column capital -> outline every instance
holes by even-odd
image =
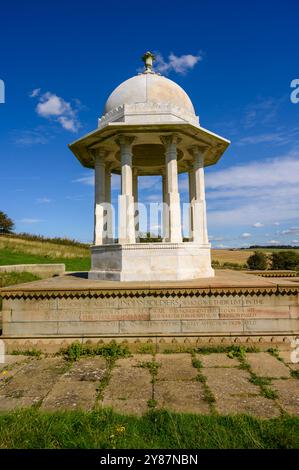
[[[105,147],[98,147],[96,148],[91,150],[92,154],[96,157],[98,156],[105,157],[109,154],[109,150]]]
[[[124,145],[128,145],[131,146],[136,137],[134,136],[119,135],[116,139],[115,142],[120,146]]]
[[[96,161],[102,161],[102,163],[104,163],[106,158],[109,154],[110,153],[108,149],[104,147],[98,147],[98,148],[90,150],[93,160],[94,164]]]
[[[164,146],[168,147],[169,145],[174,144],[178,144],[180,143],[182,139],[180,138],[178,134],[173,133],[173,134],[164,135],[160,136],[160,140]]]
[[[189,153],[193,156],[200,154],[203,154],[208,150],[209,146],[208,144],[203,144],[199,143],[201,144],[196,144],[189,147],[188,149]]]

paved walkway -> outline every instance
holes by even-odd
[[[136,354],[128,358],[118,359],[112,367],[103,357],[83,358],[72,364],[57,356],[37,358],[25,356],[6,356],[6,364],[0,364],[0,411],[2,412],[22,407],[34,406],[46,411],[69,410],[89,410],[110,407],[121,413],[140,415],[152,408],[164,408],[172,411],[207,414],[214,413],[224,414],[246,413],[265,418],[275,417],[285,412],[299,415],[299,381],[293,371],[297,370],[299,375],[299,365],[292,364],[289,352],[281,351],[278,358],[267,352],[249,353],[243,358],[229,358],[226,354],[214,353],[204,355],[183,353],[173,354]]]

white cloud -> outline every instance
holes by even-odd
[[[292,141],[297,140],[299,135],[299,131],[298,127],[292,128],[287,127],[283,129],[279,128],[274,132],[270,132],[261,134],[255,134],[248,136],[243,137],[236,141],[236,145],[242,146],[247,145],[252,145],[268,143],[272,145],[284,145],[288,144]]]
[[[278,240],[270,240],[266,243],[273,244],[279,244],[282,243]]]
[[[257,161],[220,170],[209,169],[206,173],[206,178],[208,217],[209,226],[214,230],[218,230],[224,226],[253,225],[262,220],[264,224],[275,224],[275,226],[283,222],[298,224],[299,206],[299,149],[295,149],[278,157],[261,162]]]
[[[264,227],[264,224],[259,222],[257,222],[253,224],[253,227],[258,228]]]
[[[243,234],[242,232],[241,238],[249,238],[253,236],[249,233],[245,232]]]
[[[37,97],[40,93],[41,89],[39,88],[35,88],[37,89],[33,89],[29,94],[30,97],[32,98]]]
[[[94,176],[92,175],[90,176],[86,176],[78,178],[72,181],[74,183],[81,183],[87,185],[94,186]]]
[[[66,130],[72,132],[76,132],[80,127],[80,123],[77,116],[77,109],[73,107],[69,102],[67,102],[62,98],[51,92],[47,92],[43,94],[33,95],[31,96],[39,96],[39,101],[36,107],[36,111],[39,116],[47,119],[56,121]]]
[[[192,69],[198,62],[202,60],[202,54],[195,55],[189,54],[178,56],[172,53],[170,53],[167,60],[164,59],[162,55],[159,52],[156,56],[155,69],[158,72],[162,73],[167,74],[172,71],[173,71],[179,74],[186,74],[188,70]]]
[[[298,239],[294,239],[293,241],[292,239],[292,243],[294,243],[298,244],[299,242],[299,240]]]
[[[46,118],[54,116],[59,116],[65,113],[69,113],[71,108],[69,103],[66,102],[61,98],[54,94],[47,92],[41,96],[40,101],[37,106],[36,110],[39,115]]]
[[[280,233],[283,235],[299,235],[299,227],[291,227],[291,228],[284,230]]]
[[[20,219],[19,222],[25,224],[33,224],[38,223],[43,221],[41,219],[29,218],[22,218],[24,219]]]
[[[36,201],[38,204],[46,204],[52,202],[52,200],[46,197],[42,197],[44,198],[37,198]]]
[[[254,161],[246,165],[230,167],[230,168],[207,174],[206,179],[207,188],[213,189],[228,188],[234,189],[239,188],[250,188],[279,186],[279,184],[299,184],[299,151],[297,151],[282,159],[281,157],[268,160],[264,162]]]
[[[35,145],[44,145],[48,143],[53,138],[53,134],[52,129],[49,129],[49,126],[39,125],[32,129],[13,129],[11,132],[11,138],[14,144],[18,146],[25,147]]]
[[[220,242],[224,240],[224,237],[209,235],[209,240],[212,241],[216,241]]]
[[[278,99],[273,97],[263,98],[259,97],[255,102],[251,103],[246,107],[242,123],[245,128],[251,128],[257,125],[261,124],[265,125],[271,123],[275,118],[277,114],[278,110],[283,98]]]

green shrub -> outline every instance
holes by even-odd
[[[255,253],[248,258],[247,263],[248,267],[252,270],[266,270],[268,265],[268,259],[266,254],[262,252],[256,251]]]
[[[290,270],[295,269],[299,267],[299,256],[295,251],[287,250],[285,251],[273,252],[272,255],[272,269],[275,270],[285,270],[283,269]]]

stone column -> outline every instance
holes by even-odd
[[[105,237],[104,230],[105,208],[105,200],[106,196],[105,187],[105,158],[107,154],[106,150],[102,148],[98,148],[94,153],[95,183],[95,193],[94,216],[94,245],[103,245]]]
[[[190,205],[189,212],[189,237],[190,241],[193,240],[193,235],[194,237],[193,230],[194,232],[193,213],[193,209],[192,211],[193,204],[195,197],[195,175],[194,171],[193,166],[189,169],[188,173],[189,191],[189,201]]]
[[[117,142],[120,146],[121,162],[121,194],[119,197],[119,206],[118,229],[119,244],[135,243],[134,207],[133,187],[132,180],[132,144],[135,137],[119,136]]]
[[[137,168],[133,168],[133,188],[134,208],[134,216],[135,232],[135,236],[137,242],[139,239],[139,219],[138,200],[138,173]]]
[[[207,149],[207,146],[193,146],[190,151],[194,158],[194,162],[193,166],[194,170],[194,197],[191,203],[192,210],[193,232],[193,242],[201,244],[208,244],[207,222],[206,213],[205,188],[204,175],[204,154]]]
[[[166,169],[167,193],[166,202],[169,208],[169,220],[168,224],[169,228],[169,233],[167,241],[174,243],[182,243],[181,213],[180,202],[180,196],[178,190],[178,181],[177,158],[177,145],[180,140],[176,134],[174,134],[167,136],[162,136],[161,140],[165,147],[165,151],[166,163],[165,161]]]
[[[167,202],[167,183],[166,172],[167,171],[163,170],[162,175],[162,197],[163,203],[162,224],[162,239],[164,242],[168,240],[169,236],[169,210]]]
[[[107,163],[106,165],[105,172],[105,196],[106,202],[105,225],[105,243],[109,244],[113,242],[113,213],[111,203],[111,172],[110,168]]]

